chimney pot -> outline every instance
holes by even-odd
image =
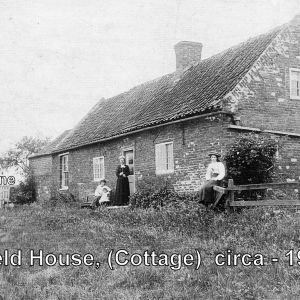
[[[202,49],[203,45],[202,44],[198,42],[186,41],[182,41],[175,44],[174,48],[176,57],[176,70],[179,71],[196,64],[201,60]]]

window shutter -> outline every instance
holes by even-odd
[[[68,155],[66,155],[65,158],[65,171],[68,172]]]
[[[64,187],[63,186],[62,178],[63,166],[63,158],[61,155],[59,158],[60,162],[59,166],[60,180],[60,188]]]
[[[297,96],[297,81],[295,80],[291,80],[291,95],[293,96]]]
[[[102,157],[96,157],[94,158],[93,159],[93,171],[94,181],[98,181],[103,178],[104,178],[104,158]]]
[[[104,170],[104,158],[99,158],[99,176],[100,178],[104,178],[105,177],[104,173],[105,175]]]
[[[174,164],[173,149],[173,143],[169,143],[167,148],[168,150],[168,171],[173,171],[174,169]]]
[[[156,144],[155,147],[156,168],[156,172],[157,174],[161,174],[164,171],[166,162],[165,151],[165,144]]]
[[[94,179],[95,181],[99,180],[99,176],[100,178],[99,174],[100,170],[99,169],[99,158],[93,158],[93,171]]]
[[[174,166],[173,147],[173,143],[162,143],[160,144],[156,144],[155,147],[156,170],[157,175],[158,174],[162,174],[174,171]]]
[[[290,73],[290,96],[293,97],[298,98],[300,97],[300,93],[299,89],[300,85],[300,69],[299,71],[295,70],[292,70]]]

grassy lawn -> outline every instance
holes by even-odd
[[[72,207],[59,206],[51,208],[34,204],[0,212],[0,255],[8,248],[11,254],[18,249],[22,249],[23,266],[1,266],[0,283],[0,293],[3,298],[11,300],[16,299],[300,299],[300,270],[295,257],[294,266],[289,266],[288,259],[285,255],[290,249],[300,250],[300,215],[296,211],[268,209],[249,209],[242,212],[229,214],[213,212],[205,209],[176,208],[162,211],[146,210],[113,210],[103,209],[98,212]],[[114,270],[110,269],[107,263],[108,252],[112,249],[125,249],[130,253],[141,253],[145,250],[171,254],[176,253],[195,253],[195,248],[201,253],[202,263],[199,269],[195,271],[195,266],[185,266],[176,271],[166,266],[118,266],[114,263]],[[40,266],[36,264],[30,267],[27,259],[31,248],[36,252],[41,249],[46,253],[92,253],[97,261],[101,263],[98,269],[93,266]],[[227,248],[236,253],[261,253],[267,257],[279,257],[279,263],[272,263],[267,258],[264,266],[244,266],[240,263],[236,266],[216,266],[214,258],[219,252],[226,253]]]

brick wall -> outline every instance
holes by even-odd
[[[277,161],[278,171],[278,179],[285,181],[300,181],[300,139],[291,137],[281,137],[280,140],[281,140],[282,148],[279,152]]]
[[[298,15],[293,21],[282,33],[277,36],[243,79],[232,92],[225,96],[224,107],[237,113],[241,118],[241,123],[243,126],[256,127],[264,129],[295,132],[300,134],[300,101],[296,100],[290,99],[290,77],[289,68],[300,68],[300,19]]]
[[[42,156],[44,157],[31,158],[30,161],[30,166],[32,169],[34,175],[36,191],[38,200],[41,201],[49,201],[52,195],[52,157],[50,156]]]
[[[94,191],[98,183],[93,181],[93,158],[99,156],[104,156],[105,172],[105,177],[109,186],[114,190],[116,185],[116,179],[115,171],[119,162],[118,158],[124,148],[133,147],[135,158],[135,167],[136,183],[157,178],[155,174],[155,144],[163,142],[173,141],[175,173],[168,175],[160,175],[158,180],[167,180],[174,186],[175,190],[182,192],[186,192],[198,190],[201,183],[204,179],[206,167],[209,162],[207,155],[208,152],[216,149],[224,152],[224,148],[226,144],[231,138],[235,136],[235,132],[229,132],[223,124],[229,122],[222,116],[196,120],[162,127],[137,134],[132,134],[125,138],[120,138],[107,142],[85,147],[75,150],[69,151],[69,188],[71,193],[82,202],[87,194]],[[59,157],[56,155],[53,160],[53,180],[56,189],[59,189]]]
[[[271,130],[296,133],[300,133],[300,100],[295,100],[290,98],[290,68],[300,68],[300,16],[296,16],[289,26],[278,35],[261,56],[248,73],[236,87],[233,91],[228,94],[223,101],[224,105],[223,109],[227,109],[241,117],[241,125],[247,127],[254,127],[263,130]],[[282,148],[279,152],[278,161],[278,180],[300,180],[300,139],[296,137],[286,137],[279,135],[273,135],[282,143]]]
[[[217,150],[224,154],[226,146],[241,132],[227,129],[231,121],[223,116],[194,120],[158,128],[137,134],[130,135],[126,138],[120,138],[104,143],[97,144],[69,151],[69,189],[78,201],[84,201],[87,194],[93,193],[98,183],[93,181],[93,157],[104,156],[105,176],[108,185],[114,190],[116,183],[115,169],[118,164],[118,158],[124,148],[133,147],[135,155],[135,173],[137,186],[141,186],[146,182],[158,180],[160,182],[167,181],[179,192],[188,192],[197,191],[202,183],[209,160],[207,153],[212,150]],[[300,159],[300,144],[298,138],[273,136],[282,142],[283,147],[279,152],[277,163],[279,168],[278,179],[285,180],[298,180],[300,175],[299,163]],[[174,153],[174,174],[155,176],[155,143],[173,141]],[[49,199],[49,193],[52,189],[52,183],[54,190],[59,190],[59,155],[53,156],[52,179],[47,174],[37,176],[39,187],[38,194],[41,200]],[[45,165],[52,159],[49,155],[47,159],[36,159],[34,163],[46,171]]]

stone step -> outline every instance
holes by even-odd
[[[121,206],[102,206],[108,209],[116,209],[123,208],[127,208],[130,206],[128,205],[125,205]],[[81,208],[92,208],[92,202],[83,202],[85,203],[81,203]]]

